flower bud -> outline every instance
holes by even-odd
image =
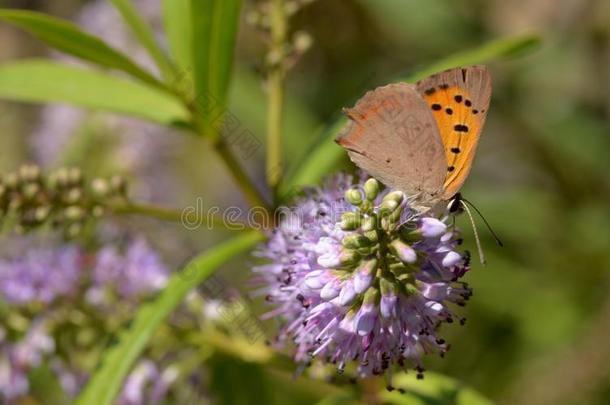
[[[371,285],[373,280],[374,274],[377,268],[377,259],[372,259],[363,263],[361,266],[356,269],[354,277],[354,288],[357,293],[361,293],[367,290]]]
[[[363,186],[365,193],[366,200],[373,201],[376,199],[379,194],[380,189],[380,185],[378,181],[374,178],[369,178],[364,184]]]
[[[345,230],[345,231],[357,229],[361,223],[361,218],[359,214],[355,212],[346,212],[342,214],[341,219],[340,225],[341,229]]]
[[[353,188],[352,189],[348,189],[345,193],[345,199],[351,204],[355,206],[358,206],[363,202],[362,197],[360,190]]]
[[[374,243],[364,235],[356,234],[349,234],[344,237],[342,241],[342,245],[347,248],[354,249],[358,249],[358,248],[371,246]]]
[[[456,252],[452,251],[449,251],[442,260],[442,265],[445,267],[449,267],[453,266],[457,264],[462,260],[462,256]]]
[[[109,183],[105,179],[99,178],[95,178],[91,183],[91,189],[92,191],[98,198],[102,198],[108,195],[110,191],[110,187]]]
[[[313,40],[310,34],[304,31],[299,31],[294,34],[293,40],[293,44],[294,48],[297,53],[302,54],[306,52],[311,46],[313,42]]]
[[[446,232],[447,228],[445,223],[435,218],[429,217],[423,217],[420,222],[420,226],[418,229],[419,233],[424,237],[429,238],[433,238],[441,236]]]
[[[396,255],[405,263],[415,263],[417,260],[417,255],[414,249],[399,239],[395,239],[390,245]]]
[[[404,198],[404,194],[400,191],[394,191],[387,194],[383,199],[381,204],[379,208],[382,215],[387,215],[395,211],[399,207],[402,202]]]
[[[361,222],[362,224],[362,230],[365,232],[372,231],[375,229],[377,221],[375,216],[368,216],[364,218],[363,218]]]
[[[64,216],[69,220],[73,221],[77,220],[82,219],[84,215],[84,211],[81,207],[77,206],[68,206],[64,211]]]

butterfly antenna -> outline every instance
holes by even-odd
[[[481,264],[484,265],[486,264],[486,261],[482,247],[478,233],[474,219],[468,206],[469,205],[466,205],[464,201],[460,200],[460,202],[462,206],[466,212],[470,220],[474,235]]]
[[[494,231],[491,226],[486,219],[478,209],[476,206],[466,199],[462,198],[463,201],[472,207],[481,218],[484,222],[489,231],[494,238],[497,243],[501,248],[505,245],[503,243]]]

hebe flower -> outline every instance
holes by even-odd
[[[332,179],[326,187],[312,191],[292,208],[259,251],[259,255],[270,259],[270,263],[255,267],[256,281],[262,285],[259,292],[277,307],[264,317],[281,316],[285,321],[279,336],[280,342],[291,338],[296,346],[295,360],[306,363],[313,357],[320,357],[336,365],[341,372],[350,362],[356,362],[358,374],[363,377],[385,373],[395,363],[401,367],[414,366],[419,372],[423,371],[422,355],[432,353],[444,354],[450,346],[437,334],[440,324],[461,320],[451,309],[451,304],[463,305],[472,294],[467,284],[458,281],[470,267],[468,255],[455,251],[460,242],[458,233],[446,220],[412,210],[403,192],[384,189],[372,178],[354,188],[350,177],[341,175]]]

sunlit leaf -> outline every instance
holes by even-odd
[[[104,67],[121,70],[141,80],[158,86],[162,86],[156,78],[144,70],[123,54],[108,45],[100,39],[83,31],[76,25],[70,22],[37,12],[18,10],[0,9],[0,18],[27,31],[49,45],[59,50]]]
[[[186,74],[191,71],[193,67],[192,60],[192,34],[192,29],[190,13],[190,6],[191,0],[162,0],[163,16],[163,21],[166,35],[171,53],[180,73]]]
[[[109,75],[104,73],[44,60],[25,60],[0,65],[0,98],[18,101],[41,103],[51,102],[72,104],[78,106],[109,111],[142,118],[165,125],[177,124],[188,120],[188,113],[179,100],[165,92],[148,85]]]
[[[196,106],[200,113],[204,131],[213,131],[210,124],[215,115],[223,111],[227,101],[227,93],[232,70],[234,47],[238,26],[241,0],[191,0],[192,34],[193,70]]]

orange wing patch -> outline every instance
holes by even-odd
[[[431,108],[440,133],[448,165],[447,170],[447,176],[444,184],[445,194],[450,197],[457,192],[469,172],[482,127],[482,119],[485,115],[485,110],[476,109],[471,98],[466,89],[455,86],[442,85],[424,90],[424,98]]]

